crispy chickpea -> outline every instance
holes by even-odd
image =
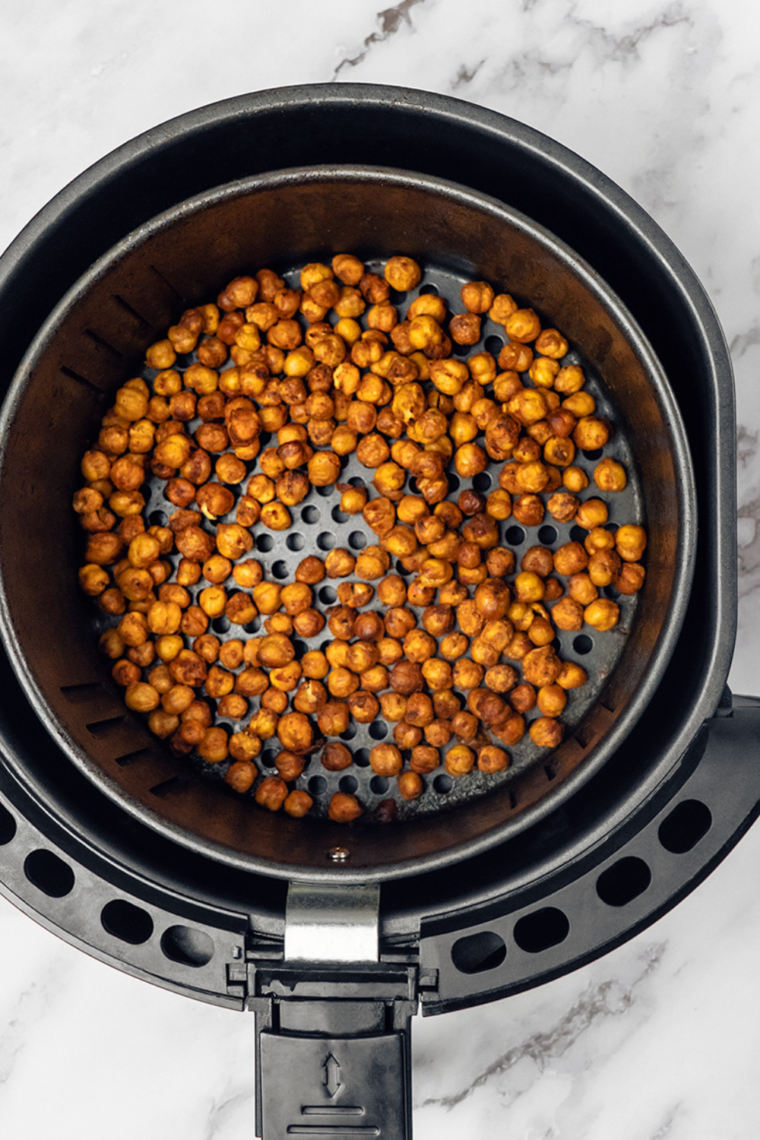
[[[577,542],[570,542],[557,549],[554,553],[554,567],[556,572],[563,576],[570,576],[584,570],[588,564],[588,555],[583,546]]]
[[[526,682],[522,682],[513,689],[509,694],[508,699],[509,703],[516,712],[522,715],[533,710],[536,704],[537,695],[534,686]]]
[[[529,734],[534,743],[540,747],[555,748],[560,744],[563,736],[563,726],[556,718],[540,717],[531,723],[529,727]]]
[[[127,685],[124,699],[127,707],[134,711],[146,713],[152,711],[157,708],[160,702],[160,695],[151,685],[143,682],[136,682]]]
[[[397,746],[389,743],[382,743],[377,745],[370,750],[370,765],[377,775],[387,777],[398,775],[402,768],[403,762],[400,750]]]
[[[277,736],[284,749],[296,752],[303,752],[311,745],[313,737],[312,727],[308,719],[304,714],[297,712],[290,712],[281,717],[277,726]]]
[[[619,606],[610,599],[602,598],[594,601],[584,609],[584,621],[600,632],[608,631],[616,625],[619,617]]]
[[[523,673],[525,680],[537,687],[554,684],[561,670],[561,663],[557,655],[551,646],[547,645],[539,648],[532,649],[525,657],[522,663]]]
[[[419,745],[423,737],[422,730],[420,727],[412,725],[405,721],[402,721],[396,724],[393,734],[395,744],[402,750],[409,750]]]
[[[278,777],[269,776],[264,778],[257,788],[255,794],[256,802],[261,806],[273,812],[281,809],[289,793],[286,783]]]
[[[565,707],[567,700],[566,692],[559,684],[555,683],[554,684],[540,688],[537,695],[537,705],[539,710],[544,717],[552,718],[560,716]]]
[[[407,770],[398,775],[397,782],[399,793],[404,800],[413,800],[419,798],[423,793],[424,789],[424,785],[419,775],[415,771]]]
[[[421,669],[418,664],[405,660],[400,660],[390,669],[389,680],[391,688],[397,693],[407,696],[415,692],[422,691],[424,684]]]
[[[646,534],[642,527],[630,524],[619,527],[615,535],[615,543],[617,552],[624,562],[639,562],[646,547]]]
[[[645,569],[640,563],[632,562],[624,562],[614,578],[614,584],[620,594],[627,595],[631,595],[636,593],[642,588],[645,577]]]
[[[505,770],[509,767],[510,761],[509,753],[502,749],[494,745],[488,745],[478,750],[478,755],[477,766],[479,770],[490,774]]]
[[[360,816],[363,809],[354,795],[338,792],[332,795],[328,810],[328,816],[333,822],[344,823],[349,823]]]
[[[418,264],[410,258],[405,256],[394,256],[387,261],[384,272],[385,279],[392,288],[399,292],[405,292],[415,287],[421,280],[422,272]]]
[[[606,504],[602,499],[592,498],[586,500],[580,504],[575,516],[575,522],[584,529],[591,530],[596,527],[600,527],[608,520],[608,509]]]
[[[445,770],[450,775],[456,777],[460,777],[465,775],[470,772],[475,763],[476,758],[474,753],[470,748],[465,745],[454,745],[446,754],[444,761]]]
[[[589,559],[588,568],[588,577],[595,587],[602,588],[611,585],[616,578],[621,568],[621,559],[614,550],[606,549],[595,550]]]
[[[627,483],[626,471],[623,465],[608,457],[601,460],[594,470],[593,477],[598,488],[603,491],[610,492],[619,492],[623,490]]]
[[[481,684],[485,672],[482,666],[471,660],[461,657],[454,665],[452,679],[452,686],[458,690],[467,691],[475,688]]]

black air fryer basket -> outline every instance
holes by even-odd
[[[349,86],[288,89],[243,97],[184,116],[120,149],[81,176],[32,221],[0,261],[4,407],[0,480],[0,603],[5,646],[0,665],[6,698],[0,710],[0,890],[73,944],[146,980],[257,1016],[257,1132],[267,1140],[286,1135],[410,1135],[410,1016],[445,1012],[529,988],[602,954],[653,921],[709,873],[757,815],[759,702],[732,698],[726,687],[736,622],[733,387],[727,350],[711,306],[687,265],[658,228],[626,195],[578,157],[518,123],[454,100],[397,88]],[[486,797],[469,798],[432,783],[418,817],[375,828],[271,817],[216,786],[196,781],[125,709],[96,650],[87,607],[75,588],[78,548],[68,505],[78,484],[78,464],[112,392],[138,370],[145,350],[188,305],[203,301],[232,276],[271,263],[282,270],[347,249],[379,260],[401,250],[420,259],[443,291],[470,277],[506,282],[566,332],[592,374],[603,375],[633,479],[630,502],[650,533],[647,583],[620,623],[629,633],[590,655],[591,694],[556,753],[515,770]],[[304,543],[351,539],[329,496],[311,491],[300,525]],[[266,572],[298,562],[284,538],[258,548]],[[356,771],[365,803],[388,794]],[[351,745],[372,744],[387,731],[378,723]]]

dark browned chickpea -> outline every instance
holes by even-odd
[[[295,752],[280,751],[275,758],[275,764],[280,780],[285,780],[286,783],[293,783],[293,781],[299,779],[305,765],[305,759],[301,756],[296,756]]]
[[[280,810],[288,795],[288,789],[286,783],[278,777],[269,776],[264,778],[257,788],[255,794],[256,803],[274,812]]]
[[[513,709],[518,713],[522,715],[533,710],[536,704],[536,690],[533,685],[523,682],[515,687],[509,694],[508,700]]]
[[[321,761],[323,766],[330,771],[341,771],[351,766],[353,759],[351,752],[345,745],[338,742],[330,742],[324,748],[321,755]]]
[[[621,594],[630,595],[637,593],[642,588],[645,577],[645,569],[640,563],[632,562],[624,562],[614,579],[614,585]]]
[[[397,693],[407,696],[413,693],[422,691],[424,684],[421,669],[418,664],[405,660],[400,660],[390,670],[389,678],[390,686]]]
[[[285,812],[295,818],[301,818],[306,815],[313,805],[313,799],[305,790],[294,789],[287,796],[283,804],[283,808]]]

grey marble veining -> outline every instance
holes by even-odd
[[[0,9],[0,246],[4,247],[38,208],[86,166],[142,130],[194,107],[249,90],[302,82],[377,82],[412,86],[458,96],[523,120],[576,150],[613,178],[653,214],[690,261],[712,298],[731,346],[737,382],[740,593],[739,634],[731,681],[736,690],[760,693],[760,257],[758,8],[747,0],[656,0],[645,5],[607,0],[407,0],[382,10],[367,0],[297,1],[278,7],[248,0],[157,5],[141,0],[32,0]],[[610,955],[566,977],[503,1002],[415,1023],[415,1140],[448,1140],[496,1135],[526,1140],[751,1140],[758,1136],[760,1035],[760,892],[757,885],[760,829],[754,828],[702,887],[658,923]],[[247,1140],[253,1133],[252,1026],[248,1018],[152,988],[74,951],[0,899],[0,1133],[9,1140],[134,1140]]]

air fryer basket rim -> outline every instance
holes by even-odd
[[[677,639],[688,598],[694,562],[694,491],[688,446],[678,410],[661,367],[640,328],[596,271],[548,231],[497,200],[443,180],[408,172],[387,172],[379,168],[339,166],[277,171],[240,180],[187,199],[140,226],[100,258],[66,294],[40,330],[24,360],[2,415],[2,433],[12,422],[25,375],[50,334],[78,298],[113,265],[152,236],[184,216],[226,197],[311,179],[318,181],[350,177],[371,181],[379,175],[413,180],[415,185],[477,201],[480,207],[540,235],[552,252],[566,261],[612,313],[656,381],[656,393],[664,404],[681,480],[682,504],[680,546],[684,553],[664,636],[660,638],[655,659],[628,710],[607,737],[602,748],[562,785],[561,793],[549,797],[505,827],[425,860],[416,859],[407,865],[396,863],[379,869],[301,868],[265,861],[261,866],[247,856],[241,861],[225,847],[195,839],[190,845],[226,862],[265,874],[285,878],[337,879],[343,881],[417,874],[481,852],[545,816],[593,775],[637,720],[657,685]],[[2,596],[2,619],[16,670],[42,720],[49,725],[51,716],[47,702],[24,666],[25,656],[17,641],[3,583]],[[187,844],[187,836],[135,806],[96,769],[96,781],[113,799],[168,836]],[[58,731],[55,738],[72,754],[71,743]],[[86,770],[93,779],[92,763],[86,763]],[[76,754],[82,768],[82,755]]]

